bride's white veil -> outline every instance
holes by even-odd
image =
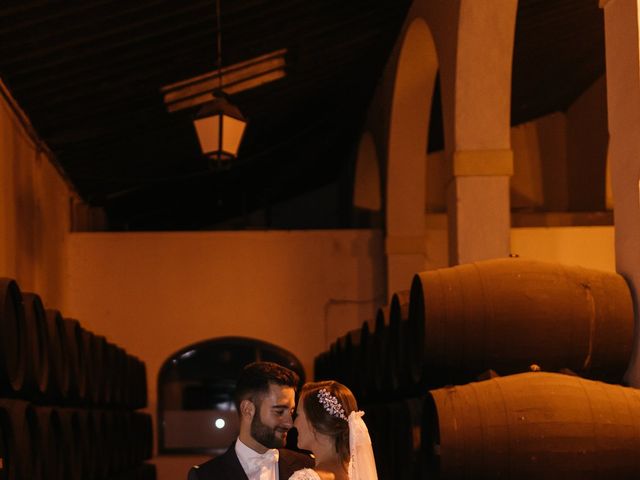
[[[371,441],[368,430],[362,418],[365,412],[359,411],[352,411],[348,417],[349,430],[350,458],[348,472],[350,480],[378,480],[374,456]]]

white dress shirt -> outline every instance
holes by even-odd
[[[264,454],[260,454],[246,445],[238,438],[235,445],[235,451],[239,461],[249,480],[278,480],[279,472],[278,466],[279,452],[276,448],[268,450]]]

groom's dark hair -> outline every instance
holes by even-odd
[[[290,387],[296,390],[299,383],[299,376],[294,372],[287,368],[272,362],[254,362],[245,366],[237,382],[234,394],[234,399],[237,411],[240,412],[240,404],[244,399],[249,399],[255,404],[259,404],[258,397],[268,392],[271,384]]]

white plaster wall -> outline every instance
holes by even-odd
[[[59,308],[63,303],[66,262],[66,241],[70,227],[69,205],[71,200],[78,198],[54,167],[47,153],[42,150],[22,122],[19,108],[4,86],[0,84],[3,93],[0,97],[0,276],[16,279],[23,291],[38,292],[47,306]]]
[[[351,329],[360,327],[363,321],[373,318],[382,296],[382,241],[380,233],[364,230],[318,231],[139,233],[73,233],[69,241],[68,301],[64,313],[79,319],[90,329],[107,333],[112,340],[146,361],[152,379],[163,361],[175,351],[191,343],[213,337],[231,335],[250,336],[277,344],[290,350],[299,357],[311,376],[313,356],[327,348],[329,341]]]
[[[301,360],[310,379],[314,356],[327,349],[329,341],[373,318],[377,307],[384,301],[383,242],[381,233],[367,230],[321,231],[201,232],[167,233],[73,233],[69,238],[68,299],[64,313],[80,320],[86,328],[103,334],[147,363],[150,411],[155,413],[157,373],[164,360],[180,348],[201,340],[221,336],[246,336],[268,341],[290,350]],[[156,461],[163,480],[186,474],[186,468],[200,458],[161,457]]]
[[[560,227],[526,227],[510,228],[510,252],[523,258],[542,261],[557,262],[570,265],[579,265],[583,267],[615,272],[615,259],[614,230],[613,226],[564,226]],[[427,265],[427,270],[447,267],[447,245],[446,214],[431,214],[426,216],[427,232],[426,238],[428,258]]]
[[[588,226],[583,227],[553,227],[511,228],[511,253],[527,259],[556,262],[572,265],[579,265],[583,267],[615,272],[615,259],[614,230],[613,226]]]

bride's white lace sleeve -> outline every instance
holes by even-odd
[[[312,469],[305,468],[301,470],[296,471],[288,480],[320,480],[320,475]]]

